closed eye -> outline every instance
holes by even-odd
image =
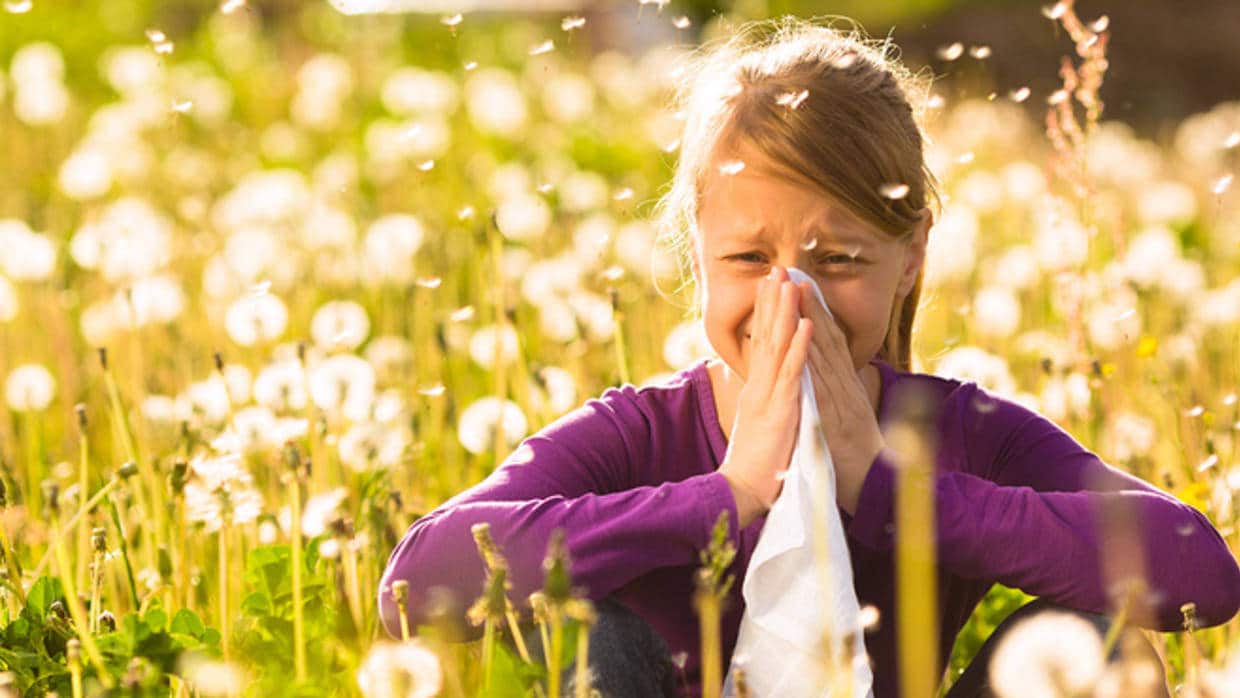
[[[833,254],[821,256],[814,261],[818,265],[839,267],[856,265],[861,263],[862,261],[859,257],[847,254]],[[766,264],[765,256],[760,253],[752,252],[748,252],[729,256],[725,259],[748,264]]]

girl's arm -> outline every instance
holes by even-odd
[[[519,607],[526,607],[528,594],[541,588],[544,578],[542,563],[553,530],[565,529],[574,586],[584,587],[589,598],[600,599],[656,567],[696,564],[699,550],[705,547],[720,511],[729,511],[731,539],[736,540],[736,511],[727,481],[717,471],[662,483],[652,459],[651,440],[665,438],[675,423],[660,425],[639,409],[631,386],[609,391],[528,438],[491,476],[414,522],[391,554],[379,588],[379,611],[390,634],[399,633],[399,615],[390,591],[392,581],[403,579],[409,583],[410,627],[427,622],[427,604],[433,587],[449,590],[462,611],[483,591],[485,570],[470,530],[478,522],[490,523],[492,535],[508,563],[509,596]]]
[[[935,486],[939,562],[961,578],[997,581],[1072,608],[1099,613],[1114,611],[1106,584],[1142,568],[1149,591],[1130,611],[1136,623],[1169,632],[1182,626],[1181,604],[1195,602],[1199,621],[1205,626],[1227,622],[1240,608],[1240,569],[1223,539],[1202,513],[1141,480],[1108,465],[1052,422],[1024,407],[967,384],[950,397],[940,424],[945,445],[954,440],[965,445],[963,462],[939,465]],[[849,534],[870,548],[885,549],[894,544],[891,528],[895,471],[886,454],[880,454],[867,476]],[[952,450],[940,448],[940,458]]]

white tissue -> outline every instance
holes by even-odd
[[[733,669],[741,666],[750,695],[756,698],[832,698],[872,696],[872,676],[865,650],[859,603],[854,589],[851,564],[842,522],[837,510],[834,466],[820,424],[809,366],[805,366],[801,377],[799,434],[781,492],[769,511],[741,589],[746,605],[724,692],[733,695]],[[831,315],[816,283],[802,271],[788,267],[789,278],[795,282],[810,281],[819,302]],[[846,674],[836,673],[837,686],[830,685],[827,660],[831,657],[853,676],[849,687]]]

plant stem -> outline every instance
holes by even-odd
[[[577,643],[577,649],[574,685],[574,698],[590,698],[589,661],[589,628],[588,624],[583,623],[578,626]]]
[[[110,513],[118,532],[119,546],[126,572],[126,576],[130,593],[132,608],[136,610],[140,607],[140,600],[137,590],[133,569],[128,550],[128,544],[126,532],[117,507],[114,500],[108,499]]]
[[[490,690],[492,681],[492,671],[494,660],[495,634],[494,622],[489,618],[484,622],[484,633],[482,643],[482,665],[484,677],[484,690]]]
[[[293,614],[293,633],[295,674],[297,681],[304,681],[306,677],[306,662],[303,608],[301,504],[300,481],[299,473],[294,469],[291,479],[291,539]]]
[[[700,625],[702,698],[719,698],[722,686],[722,663],[720,641],[720,602],[717,596],[709,591],[700,591],[696,596]]]
[[[107,483],[80,508],[69,520],[65,525],[65,528],[71,528],[78,524],[84,513],[89,511],[95,507],[103,498],[117,486],[119,480],[114,478]],[[49,547],[35,568],[34,572],[36,576],[40,575],[46,566],[50,559],[52,554],[52,548]]]
[[[68,606],[78,637],[90,660],[95,666],[100,681],[108,688],[113,687],[113,680],[107,669],[102,656],[87,626],[86,617],[76,590],[67,553],[63,539],[60,534],[59,525],[55,523],[53,530],[55,556],[57,561],[57,571],[64,588],[66,605]]]
[[[226,663],[230,661],[228,571],[227,560],[228,546],[227,539],[228,527],[226,522],[221,524],[217,537],[218,545],[218,555],[217,568],[219,583],[218,591],[220,600],[219,604],[220,612],[221,642],[223,657]]]

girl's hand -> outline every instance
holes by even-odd
[[[854,513],[863,483],[873,462],[884,447],[884,441],[866,388],[853,364],[844,334],[838,325],[820,304],[809,281],[799,284],[800,314],[812,320],[814,333],[807,355],[821,424],[835,467],[838,504],[850,515]]]
[[[800,406],[800,380],[813,330],[810,320],[800,317],[797,287],[788,279],[785,269],[776,267],[759,285],[750,331],[748,368],[745,382],[738,396],[738,405],[727,452],[718,470],[727,478],[737,503],[739,527],[744,527],[769,509],[782,489],[782,480],[777,476],[788,468],[799,428]]]

